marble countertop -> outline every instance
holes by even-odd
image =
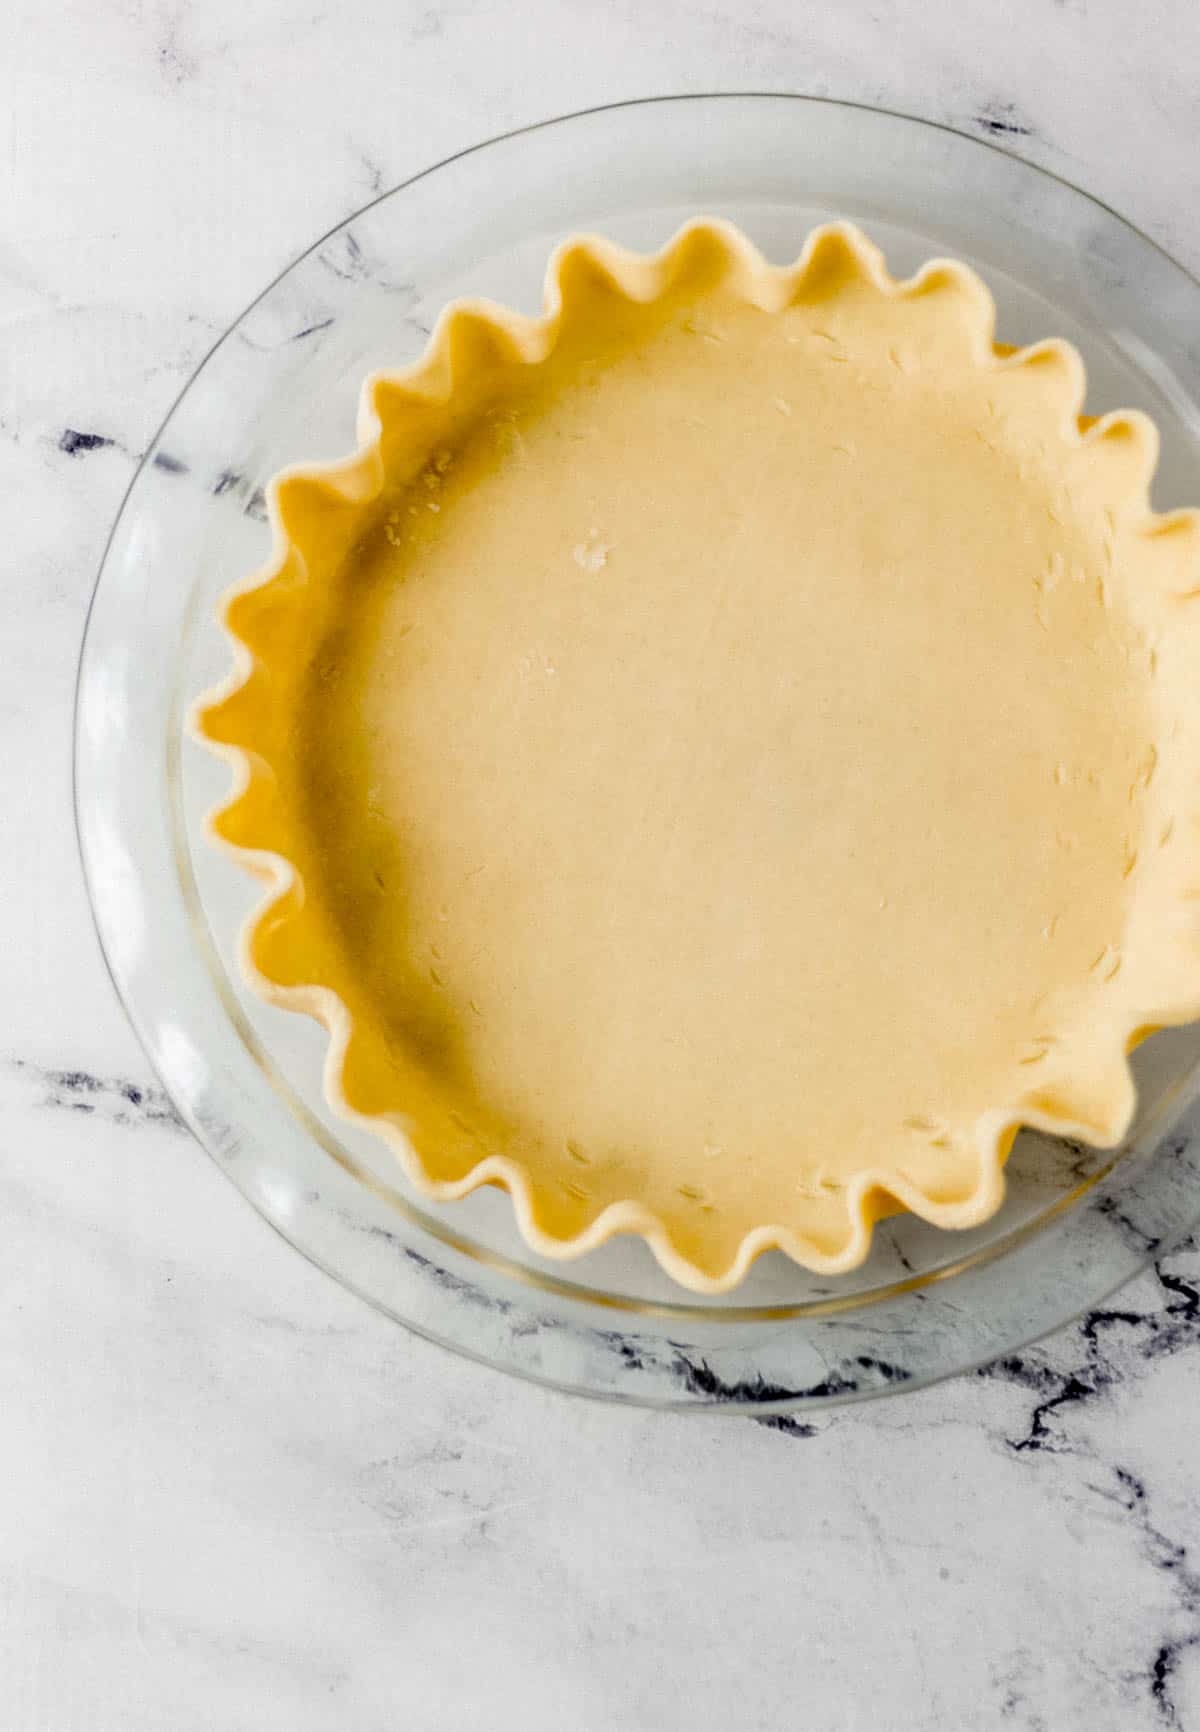
[[[228,321],[304,244],[386,186],[471,141],[548,114],[645,93],[720,88],[804,89],[894,106],[1000,139],[1122,209],[1193,268],[1200,266],[1200,12],[1186,0],[1146,0],[1136,26],[1114,0],[971,0],[883,0],[859,7],[791,0],[351,0],[339,7],[227,0],[6,0],[0,15],[0,483],[5,503],[0,750],[0,1329],[0,1727],[5,1732],[338,1732],[398,1726],[594,1732],[699,1726],[1134,1732],[1200,1726],[1200,1251],[1187,1245],[1081,1324],[985,1374],[799,1427],[610,1410],[507,1381],[409,1337],[310,1267],[263,1224],[174,1120],[116,1006],[91,932],[69,815],[70,702],[81,622],[101,549],[137,457],[184,379]]]

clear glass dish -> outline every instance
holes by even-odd
[[[215,1161],[285,1238],[344,1283],[422,1335],[510,1372],[595,1396],[667,1407],[771,1413],[911,1389],[1005,1354],[1096,1304],[1200,1218],[1200,1031],[1163,1033],[1136,1054],[1142,1108],[1126,1146],[1109,1155],[1024,1134],[1009,1161],[1009,1200],[985,1227],[948,1235],[907,1216],[881,1226],[870,1261],[851,1275],[824,1281],[770,1254],[729,1297],[701,1301],[669,1283],[640,1240],[619,1241],[571,1265],[539,1262],[518,1238],[507,1197],[489,1190],[442,1209],[412,1194],[386,1149],[333,1118],[319,1091],[324,1037],[313,1024],[261,1004],[241,985],[232,940],[255,895],[253,885],[204,841],[200,820],[226,787],[226,771],[184,737],[185,708],[230,662],[212,613],[217,595],[267,553],[262,486],[281,465],[348,452],[362,376],[416,355],[447,298],[476,292],[535,311],[547,254],[566,232],[596,229],[641,249],[656,246],[695,213],[731,217],[775,260],[791,259],[813,223],[846,215],[865,225],[899,273],[943,252],[972,262],[997,295],[1000,337],[1015,344],[1053,333],[1073,338],[1088,361],[1091,410],[1127,405],[1148,409],[1164,433],[1155,503],[1162,509],[1200,499],[1200,285],[1135,229],[1078,190],[983,143],[901,116],[803,97],[732,95],[650,100],[573,115],[474,148],[387,194],[319,241],[265,291],[211,352],[166,419],[132,483],[103,560],[82,652],[77,702],[76,801],[81,847],[97,926],[118,992],[164,1086]]]

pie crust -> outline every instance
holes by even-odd
[[[1006,1153],[1022,1124],[1112,1147],[1135,1107],[1127,1053],[1149,1030],[1200,1016],[1200,515],[1150,511],[1157,431],[1138,411],[1083,418],[1084,364],[1066,341],[998,346],[989,291],[966,265],[938,259],[899,283],[869,240],[847,223],[814,230],[795,265],[774,268],[729,224],[692,222],[652,258],[587,236],[553,254],[541,317],[469,300],[447,307],[420,361],[365,382],[355,456],[278,475],[268,492],[274,543],[269,562],[221,601],[234,672],[195,707],[193,731],[234,768],[233,794],[211,818],[211,836],[261,878],[266,893],[240,935],[245,979],[266,1001],[316,1017],[330,1034],[323,1086],[336,1112],[387,1140],[418,1191],[441,1202],[502,1185],[534,1252],[570,1259],[621,1233],[642,1234],[669,1275],[700,1293],[729,1291],[769,1247],[829,1274],[865,1258],[876,1219],[905,1208],[947,1229],[977,1225],[1000,1205]]]

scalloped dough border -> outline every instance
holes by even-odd
[[[897,1173],[878,1167],[863,1170],[845,1186],[849,1234],[834,1254],[783,1226],[765,1224],[746,1234],[729,1266],[715,1273],[703,1270],[679,1251],[664,1220],[631,1199],[610,1204],[581,1233],[566,1239],[547,1233],[536,1221],[533,1183],[526,1167],[506,1156],[488,1156],[456,1183],[432,1180],[395,1115],[363,1115],[346,1100],[341,1081],[354,1021],[338,993],[322,983],[286,987],[262,974],[254,959],[254,940],[261,926],[290,894],[303,890],[296,867],[269,848],[233,844],[220,827],[252,788],[254,746],[222,740],[209,730],[213,716],[250,679],[255,659],[228,622],[232,603],[275,579],[298,551],[284,530],[279,488],[296,479],[320,483],[345,501],[368,509],[385,489],[379,392],[398,387],[429,400],[448,402],[454,392],[456,335],[464,323],[482,324],[507,341],[516,363],[542,361],[555,344],[564,309],[563,277],[569,262],[584,254],[627,299],[647,303],[672,283],[693,246],[717,247],[739,295],[768,313],[783,309],[801,286],[848,263],[884,297],[908,298],[953,281],[977,309],[980,369],[1057,366],[1068,382],[1060,437],[1075,448],[1111,440],[1136,447],[1134,497],[1139,535],[1184,540],[1193,569],[1191,584],[1168,592],[1168,604],[1200,595],[1200,515],[1192,509],[1155,517],[1148,502],[1159,442],[1155,425],[1140,411],[1115,411],[1097,419],[1082,418],[1086,371],[1077,350],[1063,339],[1049,338],[1016,351],[994,342],[994,306],[988,288],[968,266],[951,259],[931,259],[907,280],[892,279],[879,249],[848,221],[814,228],[794,265],[772,267],[741,232],[725,221],[699,218],[687,224],[655,255],[638,255],[595,235],[570,238],[556,249],[547,268],[543,314],[533,318],[481,299],[459,300],[444,308],[423,355],[406,369],[372,374],[361,388],[356,453],[338,462],[290,467],[274,477],[266,491],[274,545],[265,565],[225,592],[218,611],[233,647],[233,668],[225,681],[195,701],[187,722],[193,737],[232,767],[230,796],[207,818],[208,839],[265,883],[267,892],[241,928],[237,953],[246,981],[265,1002],[316,1018],[330,1036],[322,1074],[325,1094],[338,1115],[386,1141],[418,1193],[439,1203],[456,1200],[487,1184],[509,1192],[520,1233],[533,1252],[552,1260],[576,1259],[619,1234],[641,1235],[668,1276],[694,1292],[716,1296],[734,1290],[763,1251],[778,1249],[814,1273],[846,1273],[867,1258],[875,1221],[904,1209],[943,1229],[972,1228],[995,1212],[1004,1197],[1003,1167],[1016,1134],[1023,1125],[1108,1149],[1122,1140],[1135,1110],[1135,1092],[1127,1055],[1153,1029],[1200,1019],[1200,914],[1195,906],[1169,923],[1171,944],[1184,944],[1184,965],[1164,970],[1159,993],[1126,1005],[1108,1033],[1106,1066],[1118,1076],[1110,1112],[1065,1114],[1039,1103],[1037,1089],[983,1115],[977,1124],[978,1181],[969,1196],[939,1203]],[[1200,764],[1200,718],[1190,743]],[[1200,847],[1191,877],[1200,884]],[[1181,887],[1181,904],[1200,893]]]

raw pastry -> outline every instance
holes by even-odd
[[[880,1215],[905,1207],[947,1228],[978,1224],[1001,1202],[1003,1159],[1020,1124],[1113,1145],[1132,1117],[1128,1048],[1148,1029],[1200,1013],[1196,791],[1200,760],[1200,534],[1195,513],[1149,514],[1157,434],[1137,412],[1081,423],[1084,367],[1072,347],[1052,339],[1014,354],[995,347],[989,292],[966,266],[939,260],[897,284],[873,245],[847,224],[815,231],[794,267],[771,268],[732,227],[697,221],[651,259],[594,238],[569,241],[554,255],[541,319],[474,302],[449,307],[418,364],[367,381],[355,458],[278,477],[271,490],[274,554],[222,607],[238,655],[232,679],[197,710],[198,733],[236,766],[236,789],[212,829],[268,886],[242,942],[245,973],[264,998],[321,1019],[331,1035],[325,1087],[337,1110],[388,1139],[420,1192],[446,1201],[488,1182],[510,1190],[523,1236],[543,1256],[573,1257],[618,1232],[642,1233],[672,1277],[703,1293],[731,1289],[768,1246],[827,1273],[858,1264]]]

